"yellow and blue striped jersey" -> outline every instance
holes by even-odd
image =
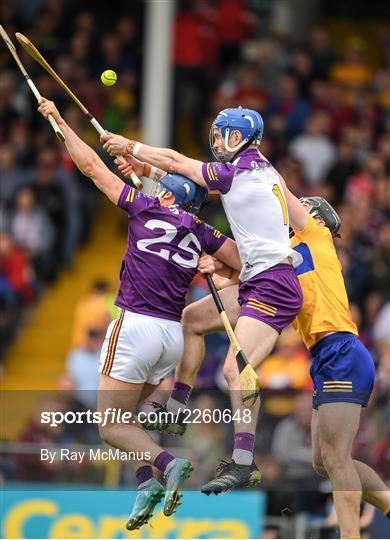
[[[335,332],[348,331],[358,336],[357,328],[351,317],[345,285],[342,273],[341,264],[338,258],[329,229],[317,225],[313,217],[309,216],[305,228],[301,231],[294,230],[294,235],[291,240],[293,248],[303,256],[303,262],[295,269],[303,292],[303,305],[293,324],[303,340],[307,348],[313,347],[317,340],[317,334],[324,332]]]

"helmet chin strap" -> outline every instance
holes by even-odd
[[[167,192],[167,191],[164,187],[163,190],[162,188],[158,194],[157,193],[157,198],[161,201],[164,196]]]
[[[172,192],[170,192],[164,188],[157,196],[160,202],[160,204],[162,200],[166,194],[170,193]],[[174,202],[174,203],[169,205],[169,207],[179,207],[179,205]]]
[[[165,196],[166,195],[171,192],[167,191],[169,190],[163,189],[157,196],[159,200],[162,200]]]
[[[227,161],[230,161],[234,159],[238,153],[248,148],[254,141],[258,134],[259,130],[257,129],[252,136],[252,137],[244,139],[235,147],[231,147],[229,144],[230,133],[230,129],[226,128],[224,143],[225,143],[225,148],[228,152],[232,154],[231,158],[227,156]]]
[[[236,153],[245,145],[248,140],[249,139],[243,139],[238,145],[234,147],[230,147],[229,143],[230,133],[230,129],[226,127],[225,135],[225,139],[224,141],[226,150],[231,153]]]

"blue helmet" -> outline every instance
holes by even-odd
[[[253,110],[239,107],[225,109],[219,112],[212,124],[209,138],[210,148],[215,158],[221,161],[229,161],[241,150],[252,144],[259,145],[263,136],[264,124],[261,115]],[[233,153],[232,157],[222,156],[213,148],[214,138],[214,134],[213,129],[220,128],[222,137],[224,139],[225,147],[228,152]],[[238,130],[242,135],[243,139],[239,145],[233,148],[229,147],[229,138],[232,132]]]
[[[161,178],[158,184],[161,190],[164,190],[172,193],[175,197],[175,204],[181,207],[187,211],[195,214],[200,210],[208,195],[208,190],[196,184],[188,178],[180,174],[174,173],[168,173]]]

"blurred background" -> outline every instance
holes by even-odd
[[[0,21],[13,40],[15,30],[26,34],[105,129],[148,143],[173,147],[192,157],[209,161],[208,134],[211,121],[222,108],[240,105],[258,110],[264,117],[265,133],[261,148],[297,195],[325,195],[336,207],[342,219],[341,239],[335,239],[356,324],[376,363],[376,387],[363,416],[354,455],[373,466],[385,480],[390,480],[389,390],[390,386],[390,114],[390,3],[378,0],[357,3],[353,0],[268,0],[116,1],[110,5],[77,0],[2,0],[0,7]],[[79,522],[64,526],[72,510],[67,490],[114,489],[125,497],[106,512],[114,519],[121,504],[121,517],[131,507],[125,492],[134,488],[134,477],[127,467],[113,462],[47,465],[39,459],[41,445],[101,446],[96,429],[46,429],[39,423],[40,410],[84,410],[95,407],[99,353],[108,322],[117,315],[114,304],[121,260],[126,244],[127,217],[102,197],[92,183],[78,172],[66,151],[37,111],[37,104],[4,44],[0,44],[0,376],[4,396],[1,423],[1,481],[11,489],[3,504],[3,537],[90,538],[128,537],[121,527],[98,527],[101,515],[85,501],[83,529]],[[264,475],[260,491],[239,492],[181,507],[168,533],[159,517],[155,528],[127,534],[131,538],[163,537],[174,534],[183,538],[203,537],[336,538],[337,522],[329,493],[331,486],[312,471],[310,447],[311,386],[309,356],[291,327],[282,333],[274,353],[259,368],[263,400],[255,457]],[[191,425],[182,440],[163,437],[163,443],[191,457],[195,464],[192,486],[194,490],[212,475],[219,458],[231,454],[231,427],[227,424]],[[220,365],[228,346],[224,332],[207,337],[207,352],[190,405],[200,409],[229,407]],[[102,152],[96,132],[53,79],[17,46],[19,54],[42,95],[54,101],[71,126],[113,167],[111,159]],[[361,506],[364,538],[390,537],[384,523],[370,506]],[[220,202],[213,200],[205,208],[200,217],[230,235]],[[36,518],[31,503],[37,492],[60,509],[54,517]],[[196,276],[187,301],[191,302],[207,294],[207,284]],[[118,83],[109,89],[100,83],[100,73],[109,68],[118,73]],[[12,487],[19,486],[19,499]]]

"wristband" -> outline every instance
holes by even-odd
[[[142,176],[149,178],[150,178],[151,170],[151,165],[147,163],[144,163],[143,172]]]
[[[132,151],[132,155],[135,157],[138,157],[140,151],[142,146],[142,143],[138,142],[136,142],[134,146]]]
[[[160,177],[159,173],[157,168],[147,163],[144,163],[143,176],[144,176],[154,181],[157,181]]]
[[[154,167],[148,163],[144,163],[144,169],[142,175],[147,177],[145,178],[149,178],[155,182],[159,181],[161,177],[161,174],[157,168],[158,167]]]
[[[158,169],[156,167],[152,166],[151,167],[150,176],[149,176],[153,181],[157,181],[159,178]]]

